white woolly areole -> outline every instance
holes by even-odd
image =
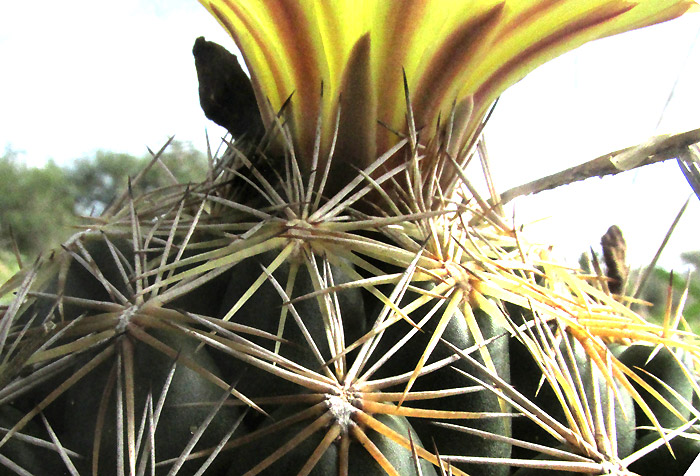
[[[351,423],[351,416],[353,412],[357,410],[353,405],[349,403],[345,395],[328,395],[326,398],[326,403],[335,420],[340,426],[343,433],[347,433],[349,431],[349,427]]]
[[[116,331],[120,334],[125,332],[126,328],[132,317],[136,314],[138,307],[134,305],[126,309],[120,314],[118,322],[116,326]]]

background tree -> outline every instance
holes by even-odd
[[[696,332],[700,327],[700,277],[698,273],[700,269],[700,250],[680,253],[684,263],[688,266],[687,272],[669,271],[657,265],[648,276],[637,297],[645,303],[633,306],[635,310],[657,324],[663,322],[669,302],[669,286],[672,285],[671,304],[672,317],[676,313],[684,290],[688,285],[688,295],[682,310],[683,317]],[[630,270],[624,294],[631,295],[637,287],[641,275],[645,272],[645,267]],[[595,274],[590,256],[584,252],[579,258],[579,266],[588,274]],[[597,261],[602,268],[604,261],[602,254],[595,252]]]
[[[650,276],[639,298],[652,304],[648,311],[649,317],[653,320],[659,322],[663,320],[666,311],[669,295],[669,284],[673,285],[672,304],[672,312],[675,312],[687,284],[688,286],[688,297],[683,309],[683,316],[695,330],[700,329],[700,277],[697,273],[700,269],[700,251],[691,251],[680,254],[683,261],[690,266],[690,273],[674,272],[672,277],[671,272],[661,267],[656,267]],[[636,270],[632,275],[632,283],[634,281],[642,270]]]
[[[146,167],[153,158],[150,154],[139,157],[117,152],[97,151],[94,156],[78,159],[68,166],[62,167],[51,161],[41,168],[28,167],[19,159],[16,151],[8,149],[0,159],[0,251],[6,251],[2,262],[7,262],[7,257],[12,255],[12,235],[20,252],[26,259],[34,259],[42,251],[63,241],[74,231],[70,227],[77,223],[76,215],[99,215],[112,200],[126,188],[129,179]],[[202,180],[206,172],[206,156],[188,144],[173,141],[165,152],[139,183],[138,190],[145,191],[177,182],[183,183]]]
[[[13,234],[20,251],[24,254],[35,256],[48,244],[53,244],[65,237],[73,214],[76,190],[70,182],[63,169],[50,160],[43,168],[30,168],[17,160],[17,152],[8,149],[0,159],[0,235],[0,246],[4,249],[12,249],[12,238]]]
[[[66,170],[69,180],[76,187],[75,212],[82,214],[99,214],[117,196],[126,189],[129,177],[133,177],[147,166],[152,159],[151,155],[136,157],[128,154],[105,151],[98,151],[95,156],[78,159]],[[206,172],[206,157],[189,144],[173,141],[160,158],[160,162],[154,165],[139,183],[139,190],[146,191],[174,183],[173,177],[181,183],[203,180]]]

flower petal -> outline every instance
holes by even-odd
[[[468,120],[460,122],[462,129],[452,135],[460,140],[451,144],[450,149],[464,153],[473,143],[480,124],[491,103],[508,87],[545,62],[591,40],[675,18],[698,5],[690,0],[650,0],[634,2],[617,0],[470,0],[199,0],[229,32],[240,49],[249,68],[259,105],[271,104],[272,110],[263,107],[264,119],[269,125],[273,115],[293,93],[287,119],[302,162],[311,157],[317,116],[321,112],[325,127],[322,146],[329,147],[333,120],[339,106],[341,114],[336,160],[342,163],[332,169],[332,174],[346,175],[349,164],[362,168],[372,162],[374,157],[396,143],[397,137],[379,121],[398,131],[406,129],[403,75],[405,71],[414,110],[413,115],[424,142],[431,138],[439,117],[449,117],[455,104],[470,105]]]

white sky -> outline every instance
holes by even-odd
[[[147,146],[157,150],[171,134],[205,150],[205,128],[215,144],[224,131],[206,119],[198,105],[197,82],[190,46],[200,34],[231,49],[234,43],[196,0],[123,0],[116,2],[85,0],[39,0],[32,2],[2,2],[0,9],[0,147],[12,147],[28,164],[39,165],[51,158],[62,164],[101,149],[143,155]],[[696,45],[685,62],[700,28],[700,13],[676,21],[589,44],[538,69],[504,94],[486,131],[497,187],[503,190],[597,157],[607,152],[642,142],[652,134],[684,131],[700,127],[700,45]],[[560,254],[573,261],[590,246],[598,247],[600,237],[612,223],[621,226],[628,243],[630,261],[639,266],[649,262],[678,210],[691,192],[675,161],[601,180],[597,179],[514,201],[516,219],[523,224],[545,217],[552,217],[529,227],[536,238],[553,243]],[[661,261],[666,267],[678,267],[680,251],[700,249],[700,204],[695,196]],[[658,132],[655,127],[672,86],[682,69],[676,92]]]

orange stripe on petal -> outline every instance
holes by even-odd
[[[542,1],[536,2],[532,7],[525,9],[512,17],[508,24],[502,27],[502,35],[495,41],[497,42],[502,40],[514,31],[521,30],[538,21],[550,10],[562,4],[560,0],[546,0]]]
[[[266,103],[268,99],[272,101],[274,106],[280,106],[285,98],[277,97],[270,98],[263,95],[272,91],[278,92],[285,91],[286,87],[283,81],[283,76],[280,70],[274,54],[270,49],[271,45],[260,35],[258,28],[254,27],[247,16],[239,8],[235,3],[229,0],[225,0],[226,5],[235,14],[235,18],[242,23],[243,29],[236,29],[228,15],[215,5],[210,5],[211,12],[229,33],[238,47],[244,62],[248,65],[254,90],[261,114],[269,111]],[[262,54],[266,65],[270,70],[270,76],[275,83],[275,87],[270,89],[269,84],[263,84],[259,77],[260,70],[251,66],[257,63],[251,56],[249,49],[240,46],[246,44],[240,34],[241,30],[251,37],[253,42]],[[265,122],[269,124],[273,117],[264,117]]]
[[[391,8],[395,5],[391,2],[387,2],[391,7],[383,6],[386,10],[382,12],[382,16],[377,20],[382,22],[381,31],[377,32],[377,36],[381,38],[381,42],[375,42],[373,53],[377,57],[372,59],[377,62],[377,80],[381,85],[382,93],[379,98],[379,107],[380,119],[390,124],[396,118],[391,116],[396,113],[395,109],[399,106],[403,109],[404,100],[402,70],[407,67],[407,55],[419,55],[423,52],[415,49],[410,47],[416,42],[420,42],[421,38],[415,38],[421,30],[421,23],[428,14],[427,9],[431,2],[422,0],[405,2],[398,8]],[[403,112],[398,117],[403,117]]]
[[[469,64],[471,56],[480,47],[480,42],[488,33],[492,29],[498,26],[498,22],[503,16],[505,2],[495,6],[476,18],[471,18],[453,31],[434,54],[429,66],[422,75],[418,86],[412,91],[414,111],[418,127],[425,126],[432,126],[431,121],[436,120],[441,106],[446,100],[451,102],[456,99],[457,91],[460,85],[455,81]]]
[[[313,140],[313,132],[315,128],[315,119],[320,107],[320,90],[324,77],[319,67],[325,60],[323,49],[318,37],[314,37],[318,29],[308,11],[303,10],[302,2],[292,2],[284,0],[266,0],[265,5],[271,20],[275,26],[279,36],[280,46],[284,47],[284,53],[291,70],[295,89],[292,104],[294,127],[298,134],[297,138],[305,151],[310,153]]]
[[[475,101],[484,107],[494,99],[505,87],[516,82],[529,71],[528,65],[541,63],[537,58],[549,55],[554,48],[559,45],[563,46],[571,42],[578,36],[589,30],[608,22],[631,10],[634,5],[627,5],[623,7],[612,8],[604,7],[573,22],[564,23],[559,29],[519,52],[505,62],[489,77],[485,78],[475,94]],[[518,74],[519,69],[522,73]]]

